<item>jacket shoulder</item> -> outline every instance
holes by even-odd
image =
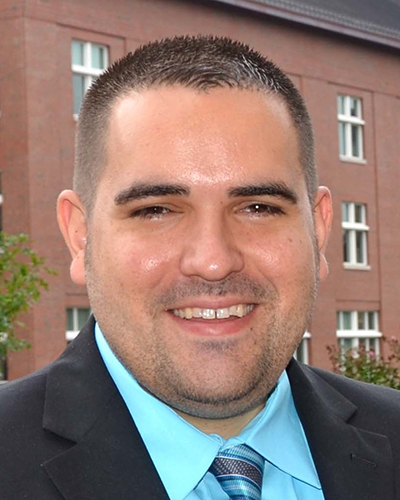
[[[29,408],[29,414],[31,417],[36,413],[42,413],[43,408],[46,379],[47,372],[43,370],[32,374],[17,380],[8,382],[0,386],[0,426],[4,431],[6,425],[11,422],[17,423],[20,419],[26,420],[28,416],[27,408]]]

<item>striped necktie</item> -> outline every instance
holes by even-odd
[[[219,452],[211,466],[209,471],[214,474],[223,489],[231,499],[238,500],[261,500],[262,476],[264,465],[264,459],[256,452],[246,445],[238,445]]]

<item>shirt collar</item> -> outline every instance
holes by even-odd
[[[317,488],[321,488],[305,435],[295,409],[288,378],[285,371],[281,376],[265,407],[243,430],[239,436],[231,438],[227,441],[216,435],[207,435],[190,424],[168,406],[143,389],[117,358],[106,341],[97,323],[95,329],[95,337],[101,356],[135,423],[167,492],[171,498],[182,500],[195,488],[208,470],[219,449],[228,447],[241,443],[245,443],[261,454],[264,458],[286,473]],[[175,472],[179,470],[179,481]]]
[[[291,391],[290,384],[286,371],[284,371],[278,381],[276,388],[269,398],[265,407],[259,415],[248,424],[238,437],[249,446],[255,450],[276,467],[295,478],[321,490],[321,486],[305,434],[295,407]]]

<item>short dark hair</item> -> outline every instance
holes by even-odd
[[[303,99],[291,80],[272,62],[245,44],[225,37],[207,36],[179,36],[149,43],[128,54],[116,62],[97,79],[87,92],[80,112],[77,131],[74,189],[78,194],[89,216],[93,207],[97,186],[107,162],[107,137],[110,116],[116,100],[128,95],[133,91],[141,92],[154,87],[178,85],[200,91],[207,91],[217,87],[248,89],[255,89],[281,98],[288,110],[297,131],[299,147],[299,160],[303,168],[310,202],[313,202],[318,183],[314,155],[314,141],[311,121]]]

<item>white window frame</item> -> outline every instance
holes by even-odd
[[[66,342],[70,342],[75,339],[75,338],[79,333],[80,331],[78,317],[78,311],[81,309],[89,309],[89,316],[91,313],[91,311],[89,307],[68,307],[67,309],[72,309],[72,317],[73,329],[71,330],[66,330]],[[66,310],[66,315],[67,313],[68,315],[67,310]]]
[[[344,154],[340,152],[340,143],[339,146],[339,156],[342,161],[365,164],[366,162],[364,155],[364,128],[365,122],[362,117],[363,110],[361,98],[355,96],[339,94],[337,98],[338,118],[339,123],[344,124],[345,128],[344,140],[345,152]],[[360,156],[354,156],[352,149],[352,129],[356,127],[359,140],[360,152]],[[358,106],[360,111],[359,116],[351,116],[351,99],[357,100],[359,104]],[[344,112],[343,114],[339,112],[339,103],[341,99],[343,99],[344,107]],[[340,132],[339,134],[339,142],[340,140]]]
[[[295,352],[293,356],[296,359],[298,359],[298,355],[301,351],[301,356],[303,364],[309,364],[309,340],[311,337],[311,333],[307,331],[307,332],[304,333],[302,340]]]
[[[367,211],[366,204],[353,202],[342,202],[342,221],[343,239],[346,232],[349,236],[348,240],[349,244],[349,254],[350,259],[348,262],[344,260],[346,255],[343,255],[343,265],[345,269],[366,270],[370,270],[371,267],[368,263],[368,233],[370,229],[366,222],[367,220]],[[357,262],[357,233],[361,233],[362,255],[363,253],[364,258],[363,262]],[[361,207],[362,217],[362,222],[356,222],[356,206]],[[344,206],[348,206],[348,221],[343,220],[343,211]]]
[[[358,349],[360,343],[360,339],[364,339],[365,343],[365,347],[367,352],[371,349],[370,343],[371,345],[370,339],[379,339],[383,336],[379,329],[379,316],[378,311],[359,311],[355,310],[351,311],[338,311],[338,323],[337,336],[340,347],[344,347],[344,343],[342,339],[352,339],[352,344],[351,348]],[[364,321],[366,324],[369,322],[368,317],[372,312],[374,319],[374,325],[368,325],[369,329],[358,329],[358,314],[364,314]],[[343,320],[343,313],[350,313],[350,320],[351,324],[350,329],[344,329]],[[376,356],[380,354],[380,343],[379,341],[375,343],[377,347],[374,351]]]
[[[83,44],[83,57],[84,65],[80,65],[71,63],[72,73],[79,75],[84,77],[84,89],[85,93],[96,78],[102,74],[105,71],[109,64],[109,49],[107,45],[82,40],[78,39],[73,39],[71,43],[71,54],[72,52],[72,46],[73,42],[78,42]],[[105,68],[103,69],[93,68],[90,64],[92,60],[92,49],[93,45],[95,45],[104,48],[104,58]],[[78,118],[78,114],[73,114],[75,120],[79,119]]]

